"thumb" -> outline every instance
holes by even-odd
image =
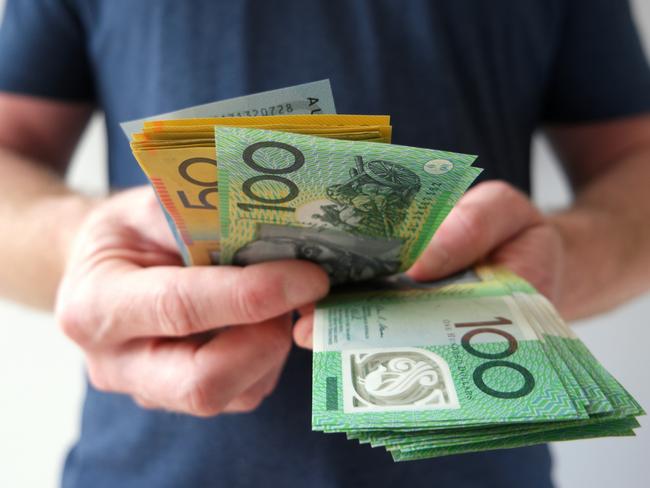
[[[467,268],[489,255],[498,247],[526,229],[542,222],[542,217],[524,194],[504,182],[494,181],[480,184],[469,191],[459,202],[442,224],[423,253],[406,274],[419,281],[427,281],[439,279]]]

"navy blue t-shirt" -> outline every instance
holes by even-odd
[[[90,101],[105,113],[109,138],[110,184],[118,189],[146,182],[117,123],[207,102],[327,78],[331,80],[339,113],[386,113],[392,116],[395,143],[479,154],[484,178],[504,179],[528,192],[530,137],[541,124],[586,122],[624,116],[650,110],[650,73],[625,1],[617,0],[304,0],[248,1],[212,0],[9,0],[0,34],[0,90],[73,101]],[[383,450],[348,442],[343,436],[310,432],[310,353],[294,350],[276,390],[254,413],[204,419],[138,408],[129,397],[88,389],[80,438],[67,459],[62,483],[67,487],[226,487],[271,486],[292,487],[389,486],[480,487],[550,487],[550,460],[546,446],[509,450],[395,464]]]

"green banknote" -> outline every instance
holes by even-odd
[[[314,333],[312,429],[330,433],[345,432],[348,438],[388,450],[396,462],[475,451],[522,446],[543,442],[610,436],[630,436],[639,425],[635,417],[644,414],[641,408],[567,327],[550,303],[524,280],[500,268],[481,267],[438,283],[420,284],[399,275],[368,283],[364,292],[357,286],[327,298],[317,306]]]
[[[539,432],[518,436],[514,436],[457,445],[421,449],[412,451],[403,451],[399,449],[391,450],[394,461],[408,461],[448,455],[499,449],[520,447],[547,442],[596,438],[608,436],[614,437],[634,435],[633,429],[640,425],[633,419],[623,419],[618,421],[612,421],[608,426],[592,425],[581,427],[571,427],[561,430],[546,432]]]
[[[221,222],[221,263],[242,265],[283,258],[299,258],[318,262],[327,270],[334,283],[364,280],[375,276],[392,274],[407,269],[421,253],[444,218],[481,170],[471,166],[474,156],[433,150],[370,142],[344,141],[271,131],[217,126],[215,134],[219,171]]]
[[[587,415],[579,412],[556,371],[546,358],[541,342],[516,303],[506,292],[500,294],[492,288],[476,287],[440,292],[429,290],[384,292],[333,297],[320,304],[315,316],[313,390],[313,426],[334,425],[348,429],[429,427],[498,422],[529,422],[556,419],[575,419]]]
[[[524,280],[502,268],[490,268],[484,267],[481,271],[483,280],[498,280],[509,288],[514,297],[521,302],[526,302],[527,308],[538,315],[539,319],[543,326],[545,336],[554,343],[556,348],[562,351],[562,357],[575,376],[583,389],[588,400],[587,407],[590,414],[610,414],[610,416],[637,416],[645,413],[638,403],[602,365],[562,319],[553,305]]]

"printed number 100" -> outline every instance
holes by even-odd
[[[531,372],[525,367],[513,362],[504,360],[516,352],[518,348],[518,343],[514,336],[505,331],[490,326],[509,325],[513,322],[503,317],[495,317],[496,320],[490,321],[466,322],[453,324],[458,328],[473,328],[462,336],[461,345],[468,353],[476,357],[491,360],[478,366],[473,372],[473,381],[480,390],[489,395],[497,398],[510,399],[519,398],[527,395],[534,389],[535,381]],[[520,374],[525,382],[517,391],[499,391],[487,385],[484,379],[484,374],[490,369],[497,367],[508,368]],[[508,346],[505,350],[493,353],[481,351],[471,345],[470,339],[483,333],[490,333],[499,335],[507,340]]]
[[[237,204],[240,209],[247,211],[255,209],[277,210],[291,212],[295,212],[295,208],[277,205],[293,201],[299,194],[299,188],[295,183],[282,175],[293,173],[302,167],[306,161],[302,152],[295,147],[284,143],[272,141],[263,141],[248,146],[243,153],[243,162],[252,169],[262,174],[247,179],[242,186],[242,190],[245,195],[260,204],[241,203]],[[255,152],[263,148],[274,148],[286,151],[293,156],[293,162],[290,166],[283,168],[268,168],[260,165],[253,158]],[[284,185],[287,189],[287,195],[276,198],[268,198],[258,195],[255,191],[254,184],[264,181],[271,181]]]

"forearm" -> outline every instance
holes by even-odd
[[[581,318],[608,310],[641,293],[650,288],[650,188],[650,149],[626,156],[608,171],[589,183],[578,194],[575,203],[570,209],[549,217],[563,238],[566,254],[559,307],[564,316],[569,319]]]
[[[76,230],[92,204],[91,200],[68,190],[61,178],[45,169],[45,166],[23,157],[16,153],[0,148],[0,234],[3,238],[3,250],[0,254],[0,295],[34,306],[48,308],[52,306],[57,288],[65,263],[67,252]]]

